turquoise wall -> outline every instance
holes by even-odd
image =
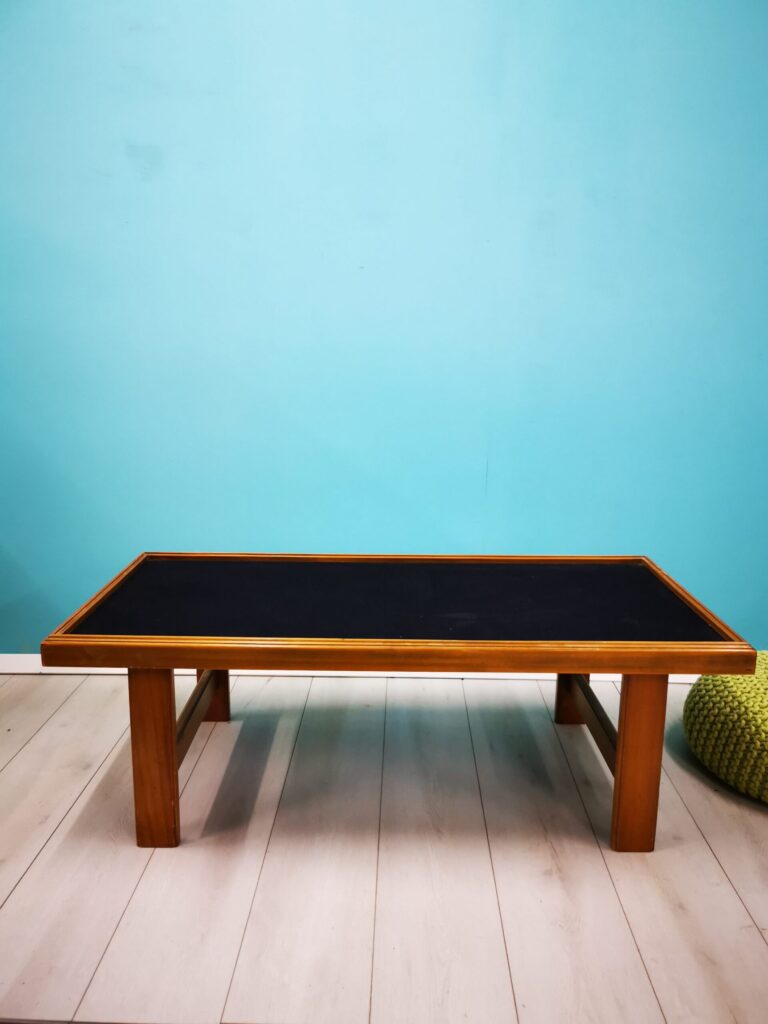
[[[95,0],[0,0],[0,651],[35,651],[42,636],[141,549],[649,553],[753,642],[768,647],[768,5],[763,0],[620,3],[476,0],[369,3],[298,0],[103,3]]]

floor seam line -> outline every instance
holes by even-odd
[[[560,735],[546,699],[541,688],[540,682],[536,682],[543,703],[549,716],[551,725],[555,733],[568,769],[588,823],[592,832],[606,871],[639,958],[660,1011],[663,1020],[667,1023],[667,1018],[659,996],[654,985],[647,965],[641,950],[609,866],[601,843],[588,810]],[[615,682],[610,684],[616,686]]]
[[[16,889],[48,844],[56,834],[66,818],[98,772],[125,735],[128,727],[126,727],[95,768],[57,823],[49,835],[45,840],[6,896],[0,903],[0,912]]]
[[[679,798],[695,825],[702,838],[722,872],[754,926],[760,936],[768,947],[768,936],[764,934],[762,929],[753,916],[742,896],[726,869],[720,860],[695,816],[664,766],[663,772],[668,782]]]
[[[74,695],[83,685],[90,675],[84,675],[80,681],[64,699],[38,727],[27,739],[22,745],[0,768],[0,773],[6,769],[12,762],[40,732]]]
[[[379,866],[380,858],[384,772],[386,735],[388,688],[389,678],[385,676],[384,713],[382,732],[382,746],[380,784],[379,811],[374,896],[374,907],[371,960],[371,977],[369,991],[369,1008],[368,1019],[370,1024],[372,1019],[372,1007],[374,980],[375,947],[376,931],[376,922],[378,903]]]
[[[473,759],[474,768],[483,821],[497,907],[509,977],[516,1017],[519,1023],[520,1018],[506,934],[501,906],[492,848],[491,845],[479,772],[474,741],[466,694],[465,679],[461,678],[461,687]]]
[[[284,794],[287,781],[293,761],[298,740],[310,694],[316,677],[311,677],[294,738],[289,759],[267,839],[254,886],[248,910],[244,922],[243,930],[224,999],[219,1021],[223,1021],[234,978],[242,950],[247,929],[264,866],[269,850],[275,825]],[[268,677],[268,681],[278,677]]]
[[[150,853],[142,870],[109,937],[79,1000],[70,1020],[74,1021],[77,1014],[118,930],[155,853],[157,848],[151,848]],[[213,734],[216,723],[213,723],[214,727],[210,729],[206,738],[183,786],[179,792],[179,802],[184,791],[187,787],[196,768]]]
[[[736,885],[718,856],[704,831],[666,767],[662,761],[662,770],[667,780],[677,795],[689,814],[701,836],[747,914],[763,941],[768,945],[768,937],[755,919]]]

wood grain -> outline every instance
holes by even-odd
[[[601,752],[610,770],[615,773],[617,744],[617,732],[590,685],[588,676],[578,675],[573,677],[575,684],[574,698],[579,714]]]
[[[584,718],[579,710],[576,698],[577,685],[576,681],[577,677],[575,674],[557,674],[554,719],[557,724],[566,724],[571,725],[584,724]]]
[[[753,673],[757,654],[748,644],[736,642],[666,643],[649,642],[505,641],[481,641],[375,640],[294,638],[150,637],[111,637],[79,635],[51,636],[41,647],[44,665],[91,667],[121,667],[131,664],[139,667],[196,668],[203,664],[220,669],[277,671],[294,670],[305,673],[324,671],[375,672],[432,672],[637,673],[695,673],[710,672]]]
[[[383,679],[326,679],[314,680],[244,937],[223,1017],[224,1022],[259,1022],[263,1024],[310,1021],[314,1024],[363,1024],[368,1021],[380,796],[385,684]]]
[[[615,760],[613,806],[611,829],[611,846],[615,851],[650,852],[654,848],[664,735],[666,700],[668,679],[666,675],[625,675],[622,684]]]
[[[176,847],[180,840],[179,796],[176,749],[176,712],[173,669],[145,669],[129,668],[128,679],[137,845],[148,847]]]
[[[460,680],[389,679],[388,691],[371,1017],[373,1024],[477,1022],[483,1024],[515,1021],[516,1014],[462,688]]]
[[[197,673],[196,685],[175,721],[175,750],[177,766],[181,764],[192,740],[197,730],[207,714],[213,691],[213,683],[214,677],[211,669]]]
[[[213,670],[213,684],[211,698],[204,721],[224,722],[229,721],[231,716],[230,701],[230,683],[228,670]],[[202,670],[198,670],[198,675],[202,674]]]
[[[520,1019],[523,1024],[545,1024],[589,1021],[649,1024],[663,1020],[658,1004],[544,703],[536,683],[505,686],[495,681],[473,680],[464,683],[509,960]]]

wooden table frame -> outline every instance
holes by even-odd
[[[432,672],[549,672],[557,674],[555,721],[560,725],[587,725],[615,778],[610,846],[619,851],[651,851],[654,846],[668,678],[671,672],[753,672],[756,658],[755,650],[646,557],[525,556],[275,555],[269,554],[143,553],[55,630],[41,645],[42,661],[46,666],[128,667],[130,713],[137,837],[138,846],[177,846],[180,840],[178,769],[201,721],[229,721],[229,671],[233,669],[317,671]],[[470,641],[275,637],[198,637],[102,635],[73,634],[72,630],[148,557],[339,561],[524,562],[641,562],[718,633],[723,639],[703,642],[543,641]],[[589,684],[590,672],[623,674],[618,729],[614,727]],[[198,683],[177,720],[175,711],[174,668],[197,668]]]

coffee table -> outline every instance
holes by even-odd
[[[259,670],[489,673],[556,672],[555,722],[588,727],[615,778],[610,846],[619,851],[651,851],[654,844],[669,673],[751,673],[755,667],[756,651],[646,557],[442,556],[143,553],[45,639],[40,648],[44,666],[127,667],[137,840],[139,846],[177,846],[180,840],[178,769],[201,722],[230,720],[229,670]],[[618,727],[614,727],[588,682],[594,671],[623,675]],[[196,668],[198,682],[177,720],[173,668]]]

